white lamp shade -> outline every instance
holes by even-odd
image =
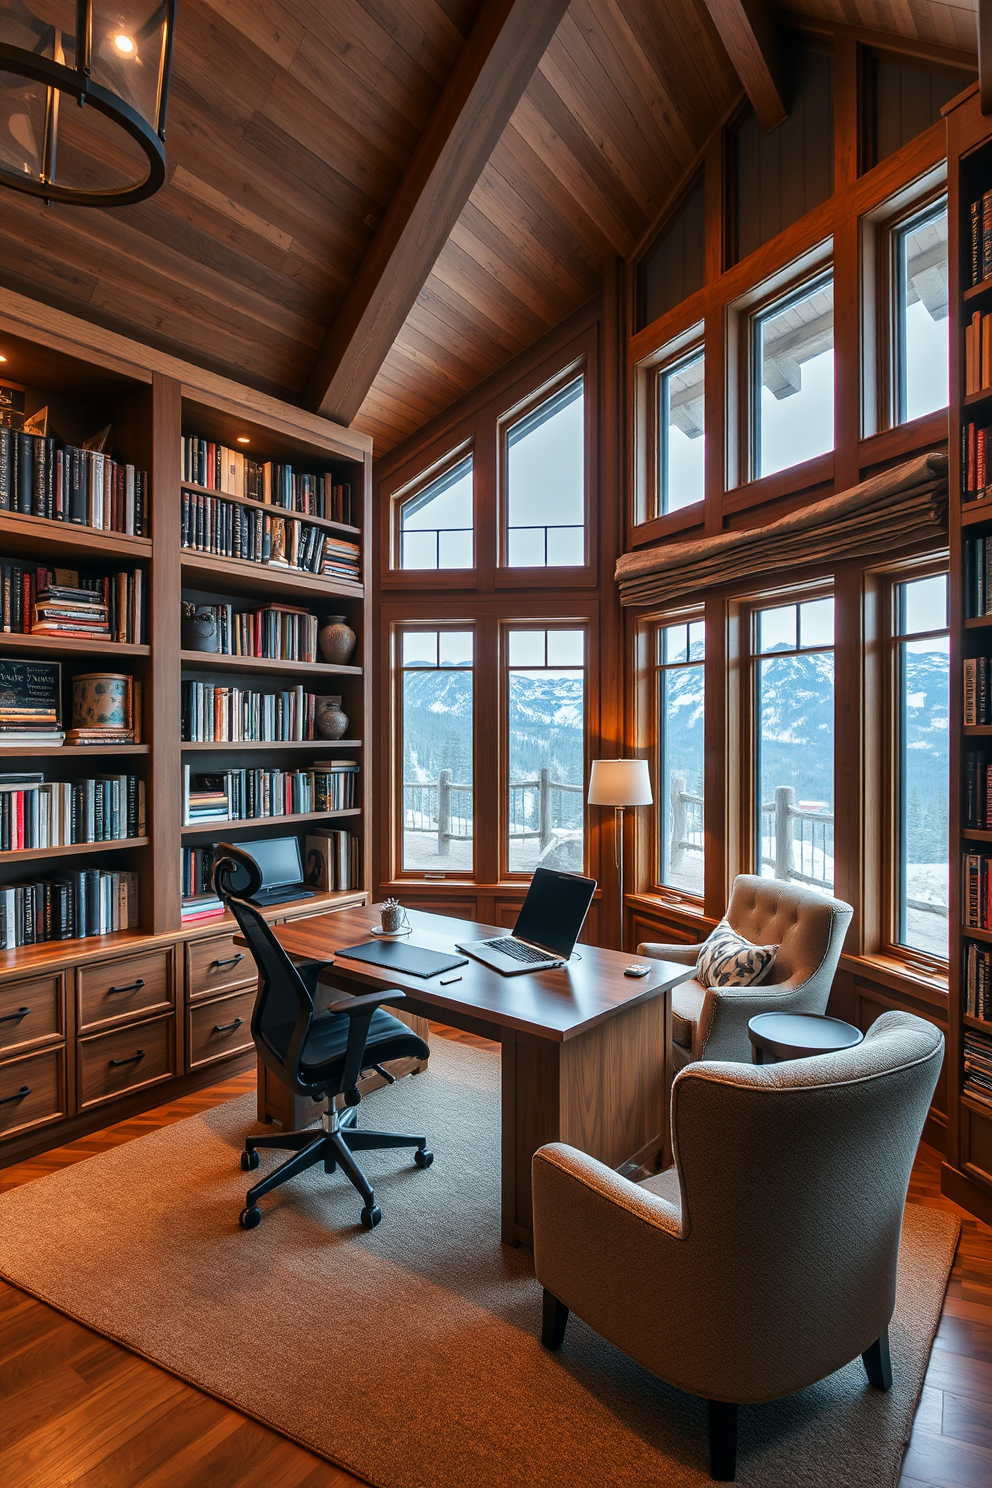
[[[634,806],[651,804],[653,800],[649,770],[647,761],[642,759],[620,759],[616,760],[596,760],[592,762],[587,802],[592,805],[611,806]]]

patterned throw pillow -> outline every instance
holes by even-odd
[[[702,946],[696,963],[696,978],[702,986],[715,988],[754,985],[760,982],[774,965],[778,950],[778,945],[755,945],[738,934],[724,918]]]

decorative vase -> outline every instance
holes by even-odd
[[[322,739],[333,741],[343,738],[349,726],[349,717],[341,710],[341,696],[326,696],[316,698],[316,731]]]
[[[132,678],[125,674],[97,673],[79,675],[73,678],[72,687],[73,702],[72,711],[74,729],[94,729],[104,728],[118,730],[131,728],[129,701]]]
[[[355,633],[348,625],[344,615],[333,615],[327,617],[319,633],[319,643],[324,659],[328,664],[339,665],[347,665],[354,651],[357,638]]]
[[[202,610],[189,614],[184,614],[181,623],[181,646],[183,650],[217,653],[218,647],[219,629],[216,616],[209,610]]]

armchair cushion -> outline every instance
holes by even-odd
[[[774,965],[778,952],[778,945],[757,945],[737,932],[725,916],[701,947],[696,966],[697,980],[705,987],[751,986],[761,982]]]

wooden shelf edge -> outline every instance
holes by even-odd
[[[328,748],[362,748],[362,740],[342,739],[334,741],[320,740],[298,741],[183,741],[180,747],[183,752],[228,750],[232,751],[253,750],[277,750],[288,749],[313,751]]]
[[[982,842],[992,842],[992,831],[984,829],[967,828],[963,828],[961,834],[963,839],[971,841]]]
[[[983,1020],[966,1013],[962,1013],[962,1023],[966,1026],[985,1033],[992,1037],[992,1020]]]
[[[46,635],[19,634],[11,632],[0,632],[0,649],[38,651],[49,654],[111,655],[116,657],[129,656],[134,657],[151,655],[151,648],[149,644],[121,643],[103,639],[86,640],[69,637],[54,637]]]
[[[151,839],[147,836],[88,843],[80,843],[62,846],[0,852],[0,864],[24,861],[34,861],[47,858],[62,857],[121,849],[128,849],[148,846]]]
[[[228,583],[236,588],[239,580],[260,590],[296,589],[318,599],[325,597],[364,599],[364,586],[327,578],[301,570],[254,563],[218,555],[201,553],[190,549],[181,549],[181,568],[185,574],[209,573],[215,587],[218,580]]]
[[[0,532],[18,534],[28,539],[35,538],[51,546],[76,547],[83,551],[91,551],[98,556],[132,557],[143,560],[151,556],[152,538],[123,533],[112,529],[101,529],[82,524],[61,521],[36,515],[3,510],[0,514]]]
[[[184,667],[202,669],[240,670],[279,673],[288,670],[320,676],[363,676],[363,670],[361,666],[331,664],[321,661],[307,662],[193,651],[180,651],[180,661]]]
[[[88,756],[102,758],[119,755],[123,756],[148,755],[151,747],[146,744],[92,746],[78,745],[42,746],[40,750],[38,744],[29,744],[19,747],[0,743],[0,757],[5,758],[21,757],[38,754],[40,759],[59,758],[69,755],[74,759]]]
[[[181,829],[183,835],[194,835],[213,834],[246,828],[259,828],[264,826],[358,816],[362,814],[362,807],[352,807],[338,810],[231,820],[216,820],[200,824],[184,824]]]

